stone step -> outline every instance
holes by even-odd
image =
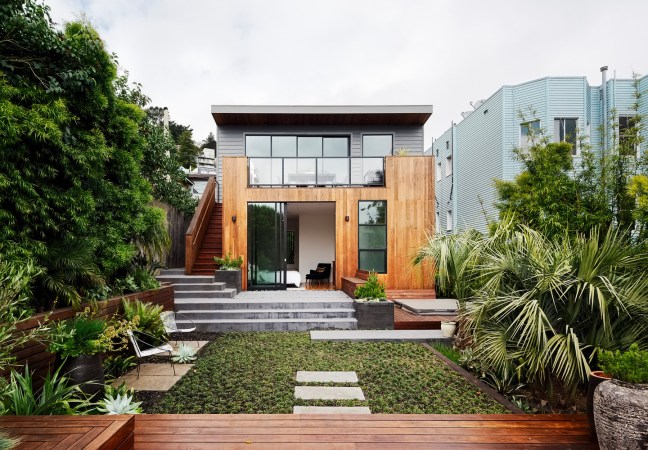
[[[184,299],[188,298],[197,299],[203,298],[207,299],[214,298],[233,298],[236,294],[236,290],[229,288],[222,288],[217,290],[174,290],[175,299]],[[233,291],[234,295],[230,295]]]
[[[341,387],[335,386],[331,387],[327,386],[295,386],[295,398],[307,400],[365,400],[365,396],[360,387]]]
[[[204,305],[209,305],[213,302],[217,302],[220,300],[233,299],[236,295],[236,290],[234,289],[225,288],[225,289],[218,291],[210,291],[207,296],[199,291],[190,291],[187,293],[179,293],[174,293],[174,303],[176,307],[183,310],[198,309],[204,310],[217,309]],[[193,307],[196,305],[201,305],[202,304],[204,306]]]
[[[353,318],[335,319],[271,319],[249,320],[229,320],[225,319],[211,320],[194,320],[193,322],[197,328],[197,331],[214,332],[241,331],[303,331],[328,329],[347,330],[352,330],[357,328],[357,320]],[[185,325],[189,326],[191,322],[188,321],[178,320],[178,324],[181,329]]]
[[[248,320],[271,319],[319,319],[346,318],[354,318],[356,312],[351,308],[330,308],[326,309],[281,309],[275,310],[271,309],[265,310],[249,310],[245,309],[239,310],[191,310],[181,309],[183,315],[192,320],[215,319],[233,319]]]
[[[358,383],[358,377],[355,371],[297,371],[296,378],[297,382],[325,383],[329,382],[336,383]]]
[[[329,406],[294,406],[293,410],[293,414],[371,414],[370,407],[351,407]]]
[[[173,284],[174,290],[175,292],[198,291],[220,291],[225,289],[226,283],[218,282],[211,283],[177,283]]]
[[[181,274],[172,274],[168,275],[160,275],[156,278],[160,281],[185,284],[192,283],[213,283],[214,279],[213,275],[211,276],[179,275]]]
[[[359,342],[363,341],[382,342],[436,342],[450,344],[452,339],[443,337],[441,330],[337,330],[333,331],[325,330],[311,332],[311,340],[316,341],[354,341]]]
[[[196,309],[197,310],[212,310],[245,309],[249,310],[260,309],[271,309],[275,310],[288,309],[312,309],[345,308],[353,308],[353,304],[352,300],[327,299],[307,301],[301,301],[293,299],[284,301],[264,299],[262,300],[240,301],[241,294],[231,300],[225,299],[183,298],[176,298],[175,305],[186,310]]]

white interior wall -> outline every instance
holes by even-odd
[[[298,249],[299,257],[299,269],[303,284],[306,280],[305,276],[311,271],[315,269],[318,263],[332,263],[335,257],[335,213],[327,211],[324,213],[316,213],[300,214],[299,219],[299,233],[298,237],[299,245]]]

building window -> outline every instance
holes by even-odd
[[[639,155],[638,148],[637,135],[638,133],[636,121],[634,116],[619,116],[618,121],[618,131],[619,153],[628,156]]]
[[[440,214],[438,211],[434,214],[436,215],[435,220],[435,227],[436,233],[440,233],[441,231]]]
[[[386,273],[387,265],[387,201],[359,201],[358,253],[358,270],[374,271],[378,273]]]
[[[301,158],[328,157],[349,157],[349,138],[336,136],[286,136],[282,135],[272,136],[249,135],[245,137],[246,141],[245,146],[246,156],[252,157]]]
[[[536,140],[540,133],[540,120],[532,120],[534,121],[524,122],[520,124],[520,148],[526,148],[533,144]]]
[[[364,157],[382,157],[392,155],[393,151],[393,135],[363,135],[362,140],[362,151]]]
[[[448,176],[452,175],[453,171],[452,164],[453,166],[452,155],[446,157],[446,165],[445,170],[446,176]]]
[[[453,229],[453,214],[452,210],[448,210],[446,214],[446,231],[451,232]]]
[[[449,146],[449,141],[446,141],[446,149],[449,150],[450,144]]]
[[[577,156],[579,152],[577,140],[577,118],[554,118],[554,142],[566,142],[572,144],[572,155]]]
[[[441,170],[442,172],[442,166],[440,160],[436,165],[436,173],[435,177],[436,181],[440,181],[442,179],[442,175]]]

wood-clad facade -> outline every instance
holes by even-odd
[[[412,256],[425,240],[426,233],[434,229],[434,187],[432,181],[434,177],[434,158],[419,156],[392,156],[385,159],[385,187],[268,188],[250,187],[248,183],[248,159],[244,157],[223,157],[223,254],[247,255],[247,202],[335,202],[336,267],[335,274],[335,286],[339,290],[342,276],[353,276],[358,268],[358,202],[362,200],[387,200],[387,273],[380,276],[389,289],[420,289],[432,287],[432,275],[411,267]],[[244,272],[243,277],[244,283],[248,275]],[[236,215],[236,223],[231,219]],[[244,271],[248,264],[244,261]]]
[[[300,271],[301,282],[318,263],[334,263],[332,282],[340,290],[342,277],[353,276],[358,268],[376,267],[388,289],[432,289],[432,276],[411,265],[413,254],[424,243],[426,236],[435,227],[434,158],[424,156],[423,126],[432,113],[432,106],[214,106],[211,111],[217,127],[217,181],[220,187],[215,201],[222,204],[222,255],[243,256],[243,289],[260,288],[254,281],[259,271],[273,275],[277,263],[268,270],[268,256],[287,262]],[[294,261],[262,244],[250,244],[251,236],[258,236],[251,204],[300,209],[286,214],[287,220],[300,221],[293,234],[297,240],[299,253]],[[379,222],[370,223],[367,208],[379,208]],[[257,263],[259,245],[264,246],[263,263]],[[319,142],[319,148],[313,151],[312,142]],[[285,248],[283,243],[276,248]]]

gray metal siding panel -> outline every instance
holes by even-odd
[[[483,212],[482,203],[490,218],[497,219],[497,213],[494,206],[496,199],[496,192],[493,185],[495,179],[502,177],[502,165],[501,154],[504,90],[501,89],[478,108],[469,116],[456,126],[455,157],[455,163],[457,170],[455,174],[455,186],[457,198],[456,202],[457,206],[455,214],[458,231],[470,228],[474,228],[481,232],[487,232],[487,224]]]
[[[435,156],[435,172],[440,162],[440,172],[441,176],[439,181],[436,181],[436,173],[435,176],[435,188],[436,210],[439,214],[439,221],[440,225],[439,230],[442,233],[446,233],[447,226],[446,219],[447,211],[452,209],[452,177],[447,175],[445,166],[446,162],[446,158],[450,155],[450,150],[446,148],[446,142],[450,143],[452,138],[452,129],[450,128],[434,141],[433,146],[433,156]]]

